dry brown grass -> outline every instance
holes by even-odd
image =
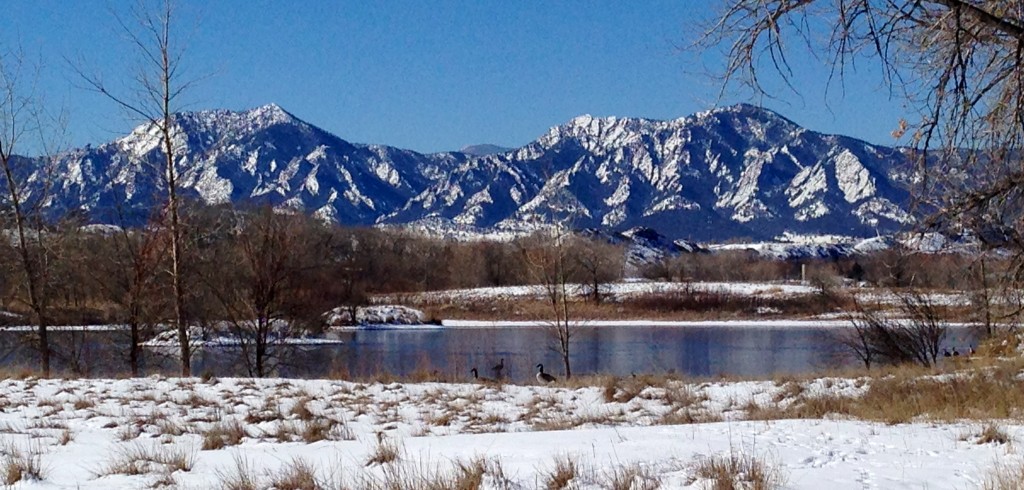
[[[119,449],[108,464],[97,472],[97,476],[114,475],[140,475],[154,473],[172,473],[176,471],[190,471],[194,465],[196,460],[195,451],[185,448],[164,445],[156,446],[141,444],[132,444]]]
[[[835,415],[894,424],[923,420],[948,422],[958,420],[1021,419],[1024,415],[1024,380],[1020,376],[1024,365],[1021,361],[985,363],[979,361],[966,368],[955,371],[941,372],[915,367],[893,367],[876,371],[869,377],[859,378],[867,389],[860,397],[834,394],[809,394],[803,382],[786,382],[772,404],[761,406],[751,403],[744,407],[747,411],[747,418],[755,420],[790,419],[812,419]]]
[[[305,396],[298,399],[290,412],[291,416],[299,420],[306,421],[314,420],[315,415],[308,405],[313,401],[310,397]]]
[[[679,409],[672,409],[657,418],[654,423],[658,425],[683,425],[719,422],[723,420],[721,414],[713,412],[695,410],[688,408],[683,408]]]
[[[82,410],[91,408],[95,407],[96,404],[94,400],[86,398],[78,398],[73,401],[72,405],[75,410]]]
[[[277,474],[271,475],[270,480],[270,487],[279,490],[320,490],[326,486],[316,477],[316,473],[312,464],[300,459],[294,459],[282,468]]]
[[[579,475],[580,469],[580,464],[578,460],[566,455],[562,455],[555,458],[554,463],[554,467],[544,480],[544,487],[549,490],[560,490],[568,487],[573,480]]]
[[[786,485],[786,477],[778,467],[759,458],[749,455],[731,451],[729,454],[709,457],[699,459],[693,464],[691,480],[688,484],[692,484],[699,479],[711,481],[711,488],[718,490],[770,490],[782,488]]]
[[[661,477],[651,470],[650,466],[644,466],[637,463],[619,466],[610,471],[605,477],[605,481],[603,487],[612,490],[656,490],[660,488],[662,484]]]
[[[1000,426],[994,423],[989,423],[981,427],[977,434],[968,435],[964,436],[964,440],[972,440],[977,444],[1007,444],[1012,442],[1011,436]]]
[[[989,471],[981,485],[982,490],[1024,490],[1024,463],[1008,464],[997,462],[997,464]]]
[[[260,490],[259,479],[255,469],[251,463],[240,455],[236,454],[234,458],[234,466],[233,471],[229,472],[217,471],[219,482],[219,487],[223,490]]]
[[[202,450],[217,450],[226,447],[240,444],[243,439],[248,436],[244,426],[236,420],[224,421],[214,424],[202,432],[203,443],[202,444]]]
[[[584,320],[634,320],[639,318],[651,320],[693,320],[763,318],[765,311],[773,311],[775,315],[789,317],[803,317],[834,311],[845,307],[852,310],[852,299],[839,294],[825,302],[819,295],[788,295],[774,294],[754,296],[717,291],[694,290],[665,293],[634,295],[614,301],[606,301],[598,304],[580,299],[572,302],[574,315]],[[449,301],[439,304],[430,304],[413,301],[410,305],[424,310],[430,317],[451,319],[498,320],[533,320],[550,316],[550,305],[543,300],[525,297]]]
[[[46,470],[43,466],[41,456],[41,448],[34,446],[25,450],[12,443],[8,443],[1,449],[0,464],[0,482],[6,485],[14,485],[19,482],[30,480],[40,481],[45,478]]]
[[[337,484],[336,488],[349,488],[361,490],[404,490],[408,489],[425,490],[479,490],[488,482],[488,488],[507,489],[519,488],[506,477],[500,463],[496,460],[486,460],[478,458],[465,462],[457,459],[448,468],[413,462],[395,462],[384,465],[379,475],[363,471],[353,485]]]
[[[399,459],[400,451],[398,444],[387,438],[382,434],[378,434],[378,439],[377,443],[369,457],[366,463],[367,466],[378,464],[379,465],[395,462]]]

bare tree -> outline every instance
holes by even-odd
[[[18,265],[20,292],[18,296],[31,311],[36,328],[36,341],[42,374],[49,377],[51,369],[51,348],[48,336],[52,288],[52,266],[57,257],[52,239],[56,235],[49,233],[43,210],[50,184],[57,151],[49,147],[50,141],[47,135],[53,128],[43,111],[40,97],[34,90],[33,73],[20,52],[0,53],[0,170],[3,174],[5,228],[9,226],[13,227],[14,236],[12,240]],[[19,156],[16,152],[28,149],[31,140],[44,155],[34,158]]]
[[[166,304],[165,283],[161,283],[159,273],[166,250],[166,243],[155,230],[149,228],[133,229],[123,225],[106,234],[97,234],[89,238],[84,267],[88,268],[95,298],[116,307],[114,321],[128,326],[128,349],[127,362],[132,376],[140,375],[143,362],[142,343],[156,325],[159,318],[165,317]]]
[[[587,296],[596,304],[600,304],[605,295],[601,288],[607,289],[607,284],[622,278],[625,257],[623,248],[606,242],[598,238],[584,238],[577,239],[572,252],[573,259],[578,270],[577,275],[583,283],[587,284]]]
[[[541,232],[536,235],[533,243],[527,244],[523,251],[525,260],[535,282],[543,287],[546,302],[550,310],[546,325],[553,342],[552,348],[560,355],[567,380],[571,376],[571,350],[572,342],[584,325],[574,314],[573,296],[578,287],[571,281],[576,265],[571,256],[571,251],[573,236],[565,226],[556,225],[548,232]]]
[[[173,22],[176,18],[171,0],[163,0],[160,10],[150,11],[140,5],[132,13],[135,21],[130,22],[118,17],[118,22],[143,65],[135,76],[136,87],[122,93],[108,86],[103,79],[75,68],[89,87],[105,96],[123,109],[133,118],[140,119],[157,131],[162,157],[159,168],[166,191],[164,219],[160,223],[167,227],[170,238],[170,260],[169,273],[173,289],[174,303],[172,322],[177,331],[181,358],[181,375],[190,376],[191,350],[188,335],[188,323],[185,317],[185,286],[183,282],[183,224],[181,220],[181,199],[179,185],[179,170],[175,161],[177,156],[176,139],[178,129],[174,116],[182,94],[193,85],[193,81],[183,81],[182,52],[174,42]]]
[[[947,334],[947,326],[938,308],[930,299],[916,291],[904,292],[892,291],[898,302],[897,309],[903,318],[892,318],[886,315],[885,309],[867,307],[857,304],[857,315],[852,319],[853,327],[850,331],[840,333],[839,342],[848,347],[861,362],[869,369],[873,363],[895,364],[914,363],[927,367],[935,366],[939,356],[941,345]]]
[[[302,216],[278,213],[266,206],[255,212],[242,216],[243,222],[228,245],[235,250],[217,253],[218,262],[232,262],[226,267],[220,267],[217,274],[233,278],[221,283],[224,287],[211,287],[211,293],[220,301],[234,337],[239,343],[250,374],[261,377],[271,374],[284,359],[287,340],[298,335],[303,329],[302,319],[307,311],[323,312],[323,305],[311,305],[303,299],[311,297],[303,290],[321,287],[317,277],[310,275],[325,267],[324,259],[329,246],[329,234],[320,229],[320,225]]]
[[[819,57],[833,66],[829,82],[843,82],[847,68],[871,60],[882,68],[882,82],[889,87],[891,95],[904,101],[915,113],[900,121],[892,121],[896,138],[908,136],[914,149],[907,154],[916,167],[913,179],[918,208],[925,216],[924,225],[940,229],[967,228],[989,243],[1013,248],[1024,254],[1024,166],[1021,161],[1024,132],[1024,0],[745,0],[726,0],[717,19],[705,26],[693,45],[698,49],[723,52],[725,63],[720,72],[724,88],[736,82],[764,96],[773,96],[762,83],[767,73],[777,76],[795,92],[791,60],[808,56]]]
[[[348,324],[355,326],[358,322],[358,309],[371,303],[368,291],[368,275],[373,273],[375,260],[375,247],[367,241],[367,237],[351,230],[335,229],[335,236],[330,248],[330,256],[332,276],[331,285],[325,291],[334,303],[332,307],[343,308],[347,313]]]

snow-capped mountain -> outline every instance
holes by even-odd
[[[582,116],[549,130],[545,135],[521,148],[479,156],[458,152],[426,154],[384,146],[352,144],[298,119],[274,104],[243,112],[211,111],[179,114],[176,118],[176,161],[184,194],[209,203],[268,203],[301,209],[344,224],[397,224],[417,222],[443,222],[475,229],[527,229],[540,223],[567,220],[573,227],[623,230],[640,227],[654,228],[671,239],[722,240],[739,237],[771,238],[785,232],[868,236],[895,231],[913,222],[904,207],[909,197],[901,184],[904,156],[899,150],[872,145],[854,139],[811,132],[775,113],[749,105],[732,106],[669,121]],[[117,208],[148,212],[162,197],[159,142],[155,129],[144,124],[122,139],[94,148],[80,149],[61,156],[48,204],[56,211],[81,210],[97,222],[113,222]]]
[[[770,238],[785,232],[868,235],[895,230],[913,221],[903,207],[908,195],[897,183],[905,156],[897,150],[870,145],[855,139],[813,133],[772,112],[745,104],[670,121],[582,116],[552,129],[538,140],[512,152],[467,160],[440,182],[415,198],[390,220],[408,221],[423,216],[441,217],[476,227],[507,226],[552,218],[568,218],[575,226],[625,229],[641,226],[656,229],[670,237],[713,240],[740,236]]]
[[[298,119],[274,104],[243,112],[211,111],[178,114],[175,119],[175,155],[180,187],[185,195],[209,203],[267,203],[304,210],[329,220],[350,224],[375,224],[381,216],[397,210],[468,157],[460,153],[426,155],[387,146],[352,144]],[[88,212],[92,220],[111,222],[125,209],[146,213],[164,196],[159,135],[154,125],[141,125],[127,136],[99,147],[73,151],[57,161],[60,178],[52,190],[51,205],[62,210],[78,209]]]

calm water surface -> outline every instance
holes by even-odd
[[[737,376],[748,377],[809,373],[857,364],[834,339],[836,328],[787,328],[712,326],[700,327],[604,326],[580,331],[571,348],[573,374],[611,374],[625,376],[634,373],[675,373],[697,377]],[[283,362],[276,373],[291,377],[319,377],[370,378],[387,373],[403,377],[418,374],[431,374],[449,380],[469,380],[471,367],[478,367],[481,376],[495,377],[491,368],[504,358],[503,376],[519,383],[533,380],[535,364],[544,363],[546,371],[560,377],[563,373],[559,355],[550,349],[551,340],[545,328],[510,328],[383,330],[357,330],[341,334],[345,344],[295,347],[282,351]],[[89,376],[109,376],[127,373],[126,334],[106,332],[74,333],[52,332],[59,354],[54,360],[55,372],[71,372],[74,366]],[[218,376],[249,375],[238,348],[209,348],[198,351],[192,363],[193,373],[209,372]],[[17,334],[0,332],[0,359],[9,366],[35,366],[36,352],[21,343]],[[178,371],[178,359],[155,350],[145,351],[145,374],[159,372],[172,375]],[[963,350],[976,339],[965,329],[951,329],[945,345]]]

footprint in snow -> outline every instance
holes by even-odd
[[[873,480],[873,473],[865,469],[861,469],[857,471],[860,475],[856,481],[861,484],[861,488],[866,490],[873,489],[877,488]]]

